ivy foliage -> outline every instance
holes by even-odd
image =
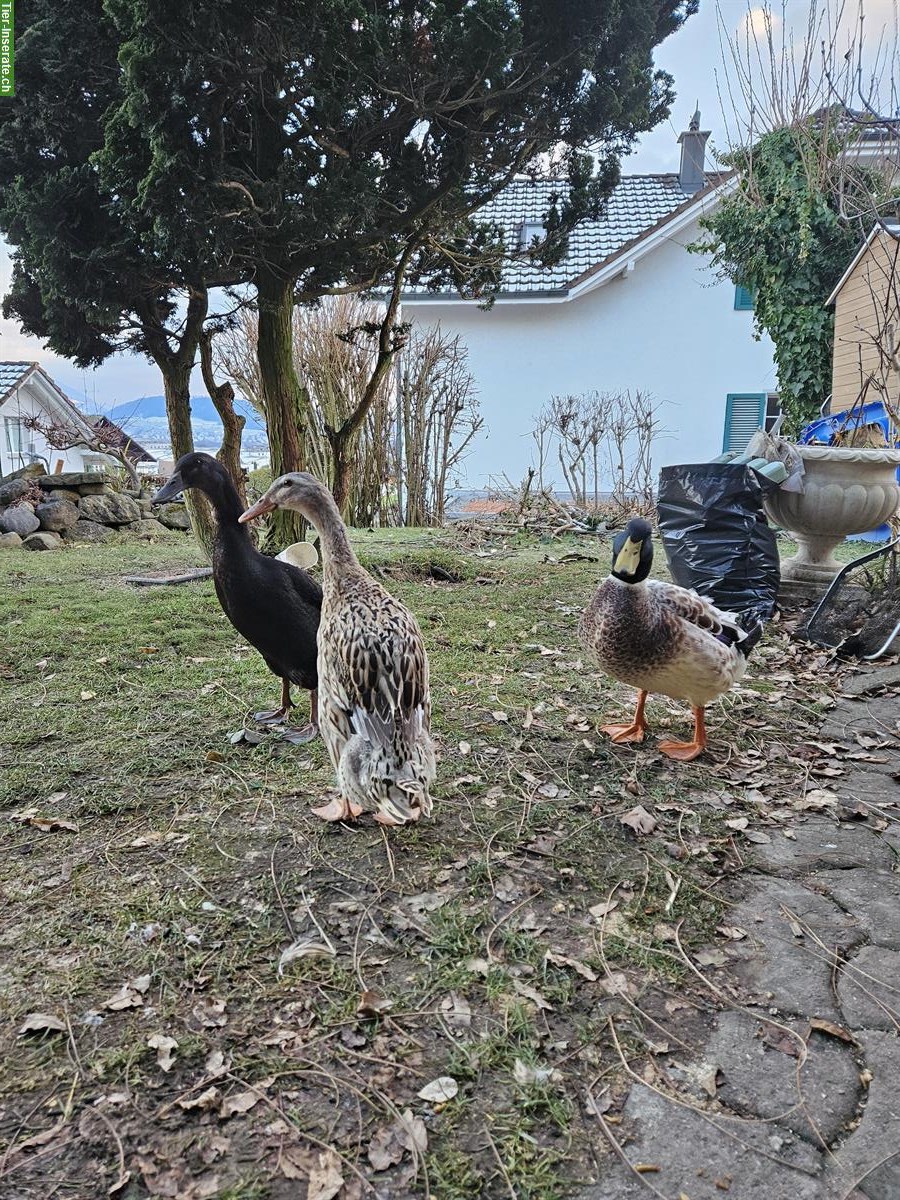
[[[874,180],[864,172],[839,180],[829,164],[834,163],[841,148],[827,137],[814,117],[808,123],[767,133],[750,149],[743,148],[722,157],[724,164],[738,171],[739,184],[701,224],[707,236],[690,249],[711,254],[714,267],[724,276],[754,292],[756,336],[767,333],[773,342],[786,434],[793,435],[818,414],[831,389],[835,310],[827,305],[828,297],[850,262],[860,242],[860,227],[840,215],[838,183],[861,193],[874,186]]]

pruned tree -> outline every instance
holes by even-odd
[[[538,464],[530,470],[538,475],[539,491],[543,492],[551,454],[555,451],[566,486],[575,504],[585,509],[599,511],[610,505],[617,514],[636,511],[652,512],[654,491],[653,448],[661,429],[657,406],[651,393],[639,389],[614,392],[592,392],[553,397],[537,416],[532,434],[539,456]]]
[[[445,518],[447,495],[454,471],[460,466],[474,438],[484,424],[479,412],[475,381],[468,367],[468,352],[460,337],[447,334],[437,327],[414,328],[399,357],[397,376],[399,419],[402,426],[402,451],[394,472],[403,483],[405,503],[399,517],[401,523],[414,526],[442,524]]]

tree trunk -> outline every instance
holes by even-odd
[[[246,422],[245,417],[235,411],[234,402],[235,393],[232,384],[228,381],[216,384],[212,359],[212,342],[214,331],[206,328],[201,335],[199,344],[202,376],[209,395],[223,423],[223,438],[216,457],[228,471],[237,489],[242,503],[247,507],[247,501],[243,470],[241,466],[241,448],[242,432]]]
[[[266,270],[259,273],[256,280],[258,304],[258,358],[273,480],[284,473],[302,470],[304,462],[303,445],[309,399],[297,376],[293,355],[292,333],[293,293],[291,281]],[[266,552],[274,553],[305,537],[306,522],[293,510],[277,510],[271,516],[263,547]]]
[[[159,368],[163,378],[164,392],[172,451],[176,461],[194,450],[191,422],[190,379],[208,309],[208,292],[204,285],[188,288],[188,303],[184,323],[178,335],[166,327],[165,320],[153,306],[147,305],[142,312],[142,326],[147,349]],[[185,503],[194,534],[208,557],[212,558],[214,526],[210,505],[198,491],[190,490],[185,493]],[[171,347],[174,340],[177,350]]]
[[[185,454],[193,452],[194,448],[191,425],[190,388],[191,365],[172,359],[161,364],[166,407],[173,453],[176,461]],[[187,489],[184,494],[185,503],[191,522],[193,532],[207,556],[211,561],[214,536],[214,526],[210,507],[205,497],[195,489]]]

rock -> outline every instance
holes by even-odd
[[[153,513],[151,500],[142,496],[137,498],[138,505],[142,513],[146,517],[151,517]]]
[[[101,495],[84,495],[80,503],[81,518],[108,525],[116,525],[127,524],[141,519],[140,509],[133,499],[118,493],[108,493]]]
[[[127,526],[122,526],[120,531],[141,539],[147,539],[163,537],[170,538],[173,534],[173,530],[163,525],[160,521],[150,518],[145,518]]]
[[[31,507],[26,504],[19,504],[9,507],[0,512],[0,533],[14,532],[24,537],[38,530],[40,526],[40,522]]]
[[[0,534],[0,549],[11,549],[20,547],[22,544],[22,539],[20,535],[14,532],[10,532]]]
[[[47,494],[51,500],[64,500],[76,505],[78,505],[80,498],[80,494],[76,489],[62,488],[51,488]]]
[[[62,545],[62,540],[59,534],[51,531],[42,531],[31,534],[23,540],[23,547],[29,550],[36,551],[41,551],[59,549]]]
[[[831,1144],[856,1113],[860,1092],[859,1076],[852,1045],[818,1033],[809,1034],[808,1055],[798,1075],[798,1052],[803,1046],[804,1023],[790,1025],[799,1035],[796,1042],[762,1017],[756,1020],[741,1012],[726,1012],[720,1016],[717,1029],[703,1050],[703,1060],[719,1067],[721,1081],[715,1096],[736,1114],[779,1121],[817,1147],[821,1145],[817,1130]]]
[[[11,479],[0,486],[0,509],[1,509],[13,504],[29,492],[30,488],[30,484],[28,480],[22,479]]]
[[[35,515],[40,521],[42,529],[53,531],[61,531],[72,527],[79,519],[79,508],[75,505],[66,500],[53,500],[46,503],[40,504],[35,508]]]
[[[871,1029],[895,1031],[900,1020],[900,955],[897,951],[871,945],[862,947],[858,953],[841,966],[837,984],[838,996],[846,1022],[853,1029]]]
[[[185,531],[190,531],[191,527],[187,510],[183,504],[175,503],[161,505],[156,511],[159,521],[170,529]]]
[[[110,527],[88,519],[79,519],[76,524],[66,531],[66,539],[73,541],[96,542],[105,542],[114,535]]]
[[[106,483],[91,483],[82,485],[78,488],[80,496],[99,495],[111,494],[111,490]]]
[[[82,485],[96,486],[105,484],[105,475],[93,472],[64,472],[50,475],[42,474],[36,478],[40,487],[46,490],[58,487],[79,489]]]

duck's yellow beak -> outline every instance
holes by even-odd
[[[257,502],[240,515],[238,519],[240,523],[245,523],[276,509],[278,505],[264,497]]]
[[[613,568],[616,573],[628,575],[635,573],[640,562],[643,541],[628,538],[616,557]]]

